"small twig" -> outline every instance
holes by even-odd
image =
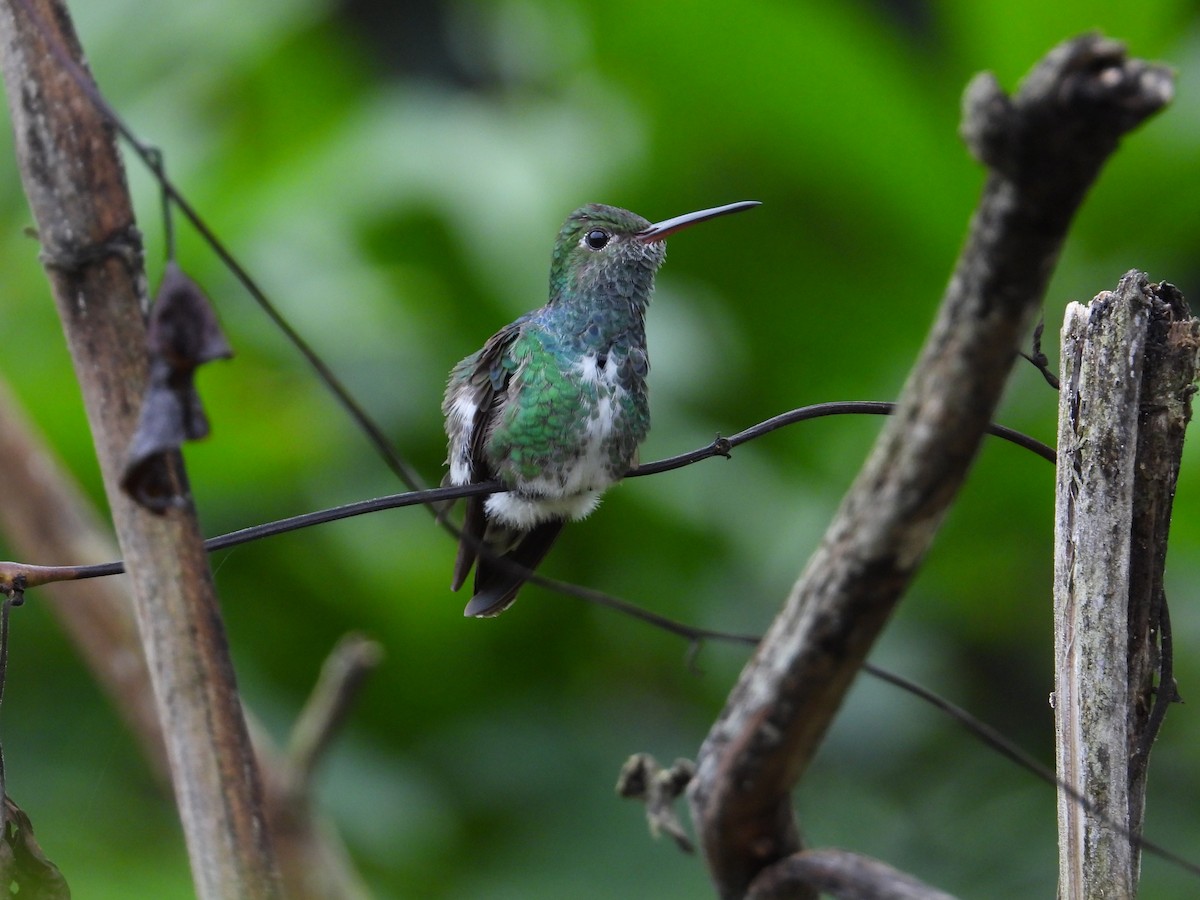
[[[383,660],[383,647],[378,643],[355,632],[342,637],[327,657],[312,693],[293,726],[287,748],[286,761],[289,777],[288,793],[294,796],[309,794],[313,771],[344,721],[366,678]]]
[[[896,403],[884,401],[832,401],[796,408],[756,424],[727,438],[719,437],[705,447],[655,462],[642,465],[628,473],[625,477],[629,478],[655,474],[680,468],[717,456],[730,459],[732,449],[784,427],[802,422],[835,415],[893,415],[896,410]],[[1026,449],[1053,463],[1056,457],[1054,449],[1033,438],[1006,426],[990,423],[986,427],[987,433]]]
[[[685,790],[695,772],[695,766],[690,760],[679,759],[668,769],[663,769],[650,754],[640,753],[632,756],[621,769],[616,787],[617,792],[621,797],[643,801],[651,834],[656,838],[663,832],[673,839],[682,852],[694,853],[694,846],[675,811],[675,803]]]
[[[1020,355],[1036,367],[1042,375],[1046,382],[1055,390],[1060,390],[1060,382],[1058,377],[1051,369],[1048,358],[1042,349],[1041,341],[1044,329],[1044,317],[1038,321],[1033,331],[1031,353],[1019,351]]]
[[[176,237],[171,198],[168,192],[160,189],[161,212],[163,227],[165,259],[169,263],[177,263],[176,244]],[[144,145],[138,144],[144,148],[149,169],[156,177],[161,173],[165,173],[165,163],[161,149]],[[101,98],[102,108],[108,112],[112,109]]]

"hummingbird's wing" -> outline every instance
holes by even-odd
[[[472,484],[493,478],[485,454],[485,445],[499,411],[503,408],[513,371],[509,350],[520,333],[524,319],[519,319],[491,337],[481,350],[461,361],[451,373],[443,405],[449,442],[448,464],[451,468],[447,478],[451,484]],[[485,539],[487,523],[484,507],[486,495],[466,499],[466,512],[452,578],[452,590],[457,591],[465,581]]]
[[[486,452],[487,443],[510,398],[510,388],[514,378],[521,379],[522,364],[513,354],[513,346],[523,334],[529,316],[522,317],[492,337],[481,350],[459,363],[452,372],[443,405],[450,442],[448,462],[450,466],[449,481],[455,485],[487,481],[495,477]],[[526,531],[488,520],[485,506],[487,496],[468,498],[452,579],[452,590],[459,590],[475,566],[474,593],[463,615],[478,617],[497,616],[511,605],[519,589],[544,558],[564,525],[562,518],[543,522]]]

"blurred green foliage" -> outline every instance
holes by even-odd
[[[106,0],[76,5],[77,25],[100,85],[140,135],[162,147],[174,179],[432,483],[442,474],[440,395],[449,366],[518,314],[543,302],[550,245],[564,214],[588,200],[624,205],[652,218],[751,197],[764,207],[675,237],[650,315],[654,427],[643,460],[681,452],[795,406],[832,399],[893,399],[921,342],[962,239],[983,175],[956,140],[959,94],[976,70],[992,69],[1008,89],[1056,42],[1094,27],[1179,70],[1176,104],[1125,143],[1082,211],[1045,304],[1048,335],[1055,335],[1065,303],[1111,287],[1133,266],[1200,298],[1195,194],[1200,156],[1200,14],[1183,0],[1035,2],[635,2],[266,3]],[[322,773],[323,803],[379,897],[699,897],[710,893],[703,863],[647,836],[640,808],[616,798],[611,784],[628,753],[692,757],[746,657],[744,649],[706,644],[692,668],[685,643],[631,620],[530,587],[502,619],[466,622],[448,586],[453,545],[420,510],[399,510],[261,542],[213,560],[247,703],[282,738],[338,633],[358,628],[380,639],[388,654]],[[807,557],[880,426],[867,418],[824,420],[772,435],[719,460],[619,487],[591,520],[568,529],[545,570],[703,627],[763,630]],[[1052,896],[1056,879],[1053,795],[914,699],[861,679],[795,801],[809,841],[869,852],[963,897]],[[990,442],[874,660],[939,690],[1050,761],[1051,467],[1014,447]],[[3,732],[10,789],[80,898],[189,897],[192,889],[173,809],[34,593],[16,615]],[[341,411],[198,239],[184,227],[180,262],[214,297],[238,356],[199,375],[215,434],[186,454],[204,526],[209,533],[400,489]],[[42,273],[9,142],[0,146],[3,372],[68,466],[103,505],[80,400]],[[1146,834],[1200,858],[1200,729],[1191,705],[1174,709],[1152,762]],[[1180,482],[1169,572],[1181,692],[1190,700],[1197,680],[1200,489],[1193,449]],[[1033,368],[1019,365],[999,420],[1051,441],[1056,399]],[[161,271],[162,239],[153,182],[130,163],[153,278]],[[1196,895],[1196,881],[1147,857],[1142,897]]]

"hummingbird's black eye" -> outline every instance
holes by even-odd
[[[599,250],[604,248],[609,241],[611,236],[607,231],[600,229],[595,229],[588,232],[585,237],[585,241],[588,247],[593,250]]]

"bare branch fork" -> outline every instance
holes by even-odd
[[[1030,73],[1015,96],[1005,96],[990,73],[976,77],[965,92],[962,134],[973,154],[990,169],[981,201],[933,329],[888,423],[817,549],[701,747],[689,795],[693,818],[718,893],[725,898],[745,897],[757,880],[787,877],[777,867],[802,848],[789,794],[807,767],[857,671],[911,579],[966,474],[1002,390],[1025,327],[1041,303],[1047,283],[1073,215],[1119,139],[1167,103],[1173,92],[1168,69],[1127,58],[1121,45],[1091,34],[1058,46]],[[789,878],[793,896],[814,896],[803,880]]]

